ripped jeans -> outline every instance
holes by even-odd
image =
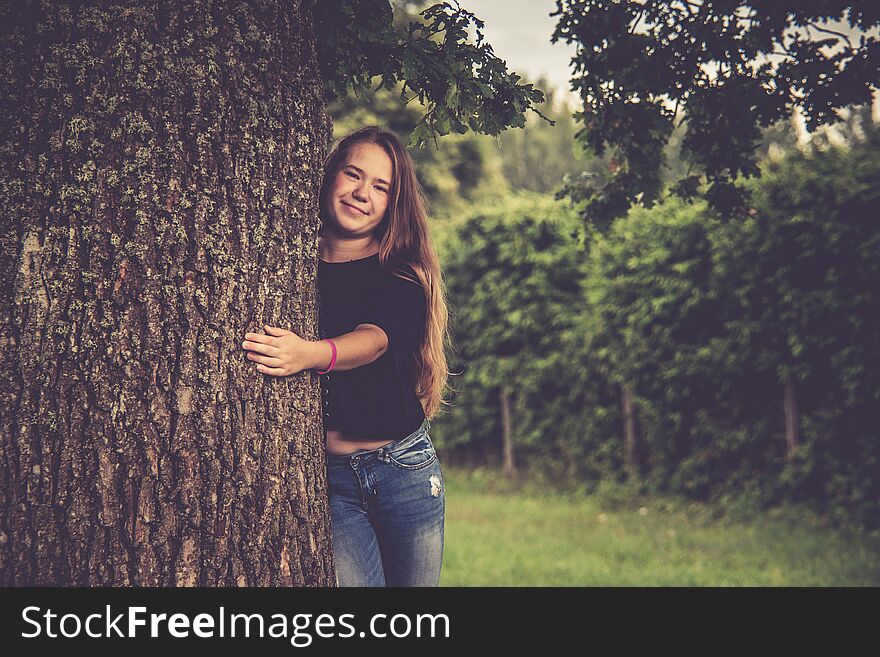
[[[408,436],[373,450],[360,449],[349,455],[327,454],[328,480],[332,530],[332,547],[338,586],[438,586],[444,542],[445,490],[439,461],[428,433],[430,421],[426,418],[420,427]]]

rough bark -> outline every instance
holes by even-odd
[[[334,583],[318,380],[312,371],[280,379],[259,374],[240,347],[244,334],[269,324],[285,327],[308,339],[317,339],[317,201],[322,161],[330,134],[314,53],[310,2],[175,1],[138,3],[2,3],[3,185],[0,191],[3,254],[0,493],[0,582],[6,585],[328,585]]]

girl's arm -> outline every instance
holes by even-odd
[[[288,330],[266,325],[266,334],[247,333],[241,347],[247,351],[247,358],[255,363],[257,370],[262,373],[277,376],[287,376],[308,369],[327,369],[332,355],[331,345],[325,340],[306,340]],[[350,370],[371,363],[384,354],[388,347],[388,338],[382,329],[372,324],[360,324],[351,332],[332,338],[337,348],[337,356],[333,371]]]
[[[336,346],[337,350],[336,362],[332,371],[341,371],[350,370],[373,362],[386,352],[388,345],[388,340],[384,331],[373,324],[360,324],[352,331],[332,339]],[[324,371],[329,367],[332,355],[332,350],[330,345],[325,339],[309,343],[314,346],[316,359],[312,367]]]

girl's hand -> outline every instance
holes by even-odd
[[[241,347],[248,350],[247,358],[255,362],[257,370],[265,374],[276,376],[288,376],[312,367],[310,360],[314,357],[311,342],[303,339],[291,331],[266,325],[264,329],[268,335],[252,333],[247,333]]]

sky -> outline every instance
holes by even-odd
[[[506,62],[509,70],[528,77],[531,82],[544,74],[555,89],[564,94],[571,94],[569,82],[571,74],[570,61],[575,52],[575,47],[562,41],[552,44],[550,40],[558,18],[549,16],[556,8],[556,0],[460,0],[461,6],[486,23],[482,31],[486,42],[492,45],[495,55]]]
[[[559,41],[553,45],[550,40],[558,17],[549,15],[556,10],[556,0],[459,0],[461,6],[485,22],[482,30],[485,41],[492,45],[495,55],[506,62],[508,70],[524,75],[533,81],[543,74],[554,88],[559,91],[558,97],[568,96],[573,107],[580,107],[580,99],[570,90],[571,60],[575,53],[575,46]],[[875,94],[873,109],[874,118],[880,121],[880,94]],[[799,119],[798,124],[802,139],[807,136],[803,121]],[[833,27],[853,33],[848,27],[832,24]],[[878,35],[876,29],[869,34]]]

